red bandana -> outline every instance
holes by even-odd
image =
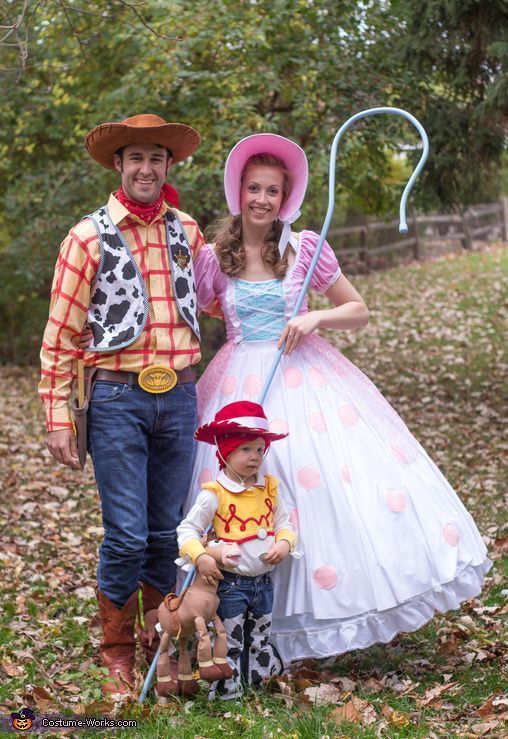
[[[115,197],[128,209],[130,213],[134,214],[147,223],[150,223],[159,211],[162,205],[163,201],[167,201],[171,205],[179,208],[179,199],[177,190],[170,185],[164,184],[157,199],[153,202],[148,204],[141,203],[137,201],[129,199],[125,194],[122,187],[115,193]]]

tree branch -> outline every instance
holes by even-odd
[[[175,37],[169,37],[158,33],[151,25],[147,23],[137,9],[136,4],[128,1],[130,0],[117,0],[120,4],[130,9],[142,24],[153,34],[157,37],[164,40],[170,41],[179,40]]]
[[[17,31],[23,22],[26,12],[28,8],[28,4],[29,0],[24,0],[23,7],[15,22],[9,25],[0,25],[0,29],[8,31],[0,40],[0,45],[13,33]]]
[[[23,0],[23,5],[14,22],[9,23],[5,10],[2,14],[4,23],[0,24],[0,48],[16,47],[19,51],[19,72],[18,79],[22,76],[27,67],[26,63],[29,55],[30,34],[29,33],[34,16],[41,5],[55,5],[62,10],[67,24],[72,34],[77,41],[84,56],[87,56],[86,41],[74,25],[72,14],[74,13],[96,17],[102,20],[112,21],[135,30],[140,31],[149,38],[167,41],[179,41],[179,37],[172,37],[159,33],[143,16],[139,9],[146,5],[145,1],[139,2],[132,0],[109,0],[104,13],[96,12],[69,4],[66,0],[38,0],[31,9],[29,0]],[[125,12],[133,17],[134,23],[119,16]],[[5,66],[0,72],[6,71]]]
[[[65,17],[73,35],[77,39],[81,52],[86,59],[86,52],[84,44],[79,35],[76,31],[70,18],[68,11],[68,7],[64,4],[63,0],[57,0],[62,9],[64,13]]]

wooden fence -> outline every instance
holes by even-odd
[[[378,255],[405,253],[416,259],[422,258],[433,244],[447,242],[452,248],[460,245],[465,249],[471,249],[475,240],[498,239],[508,241],[508,198],[504,197],[496,203],[474,205],[464,209],[460,212],[447,214],[429,213],[417,213],[413,208],[407,221],[409,233],[402,235],[398,232],[399,218],[392,218],[385,222],[368,220],[362,224],[331,229],[327,237],[342,260],[346,259],[367,264],[376,262]]]

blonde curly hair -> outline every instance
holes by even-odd
[[[243,245],[242,222],[242,216],[240,214],[235,216],[228,216],[220,219],[209,228],[206,233],[207,241],[215,243],[215,252],[222,272],[232,277],[238,276],[244,271],[246,264],[245,250]],[[261,253],[264,263],[273,270],[276,279],[281,279],[285,276],[288,266],[288,251],[286,246],[282,260],[280,256],[278,246],[283,227],[280,221],[274,220],[265,238]],[[280,169],[283,175],[283,196],[282,203],[287,199],[291,188],[289,174],[282,159],[272,154],[261,153],[254,155],[248,159],[242,172],[241,179],[241,184],[249,167],[254,166],[266,166]]]

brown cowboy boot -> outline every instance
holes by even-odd
[[[111,680],[104,685],[102,689],[104,694],[118,693],[129,694],[129,686],[134,687],[134,676],[133,669],[135,657],[135,648],[134,625],[137,612],[138,598],[137,590],[132,594],[122,608],[118,608],[102,592],[97,591],[100,618],[103,632],[103,637],[100,644],[100,652],[103,665],[108,669]]]
[[[160,643],[160,638],[155,626],[158,621],[158,609],[164,598],[163,594],[154,587],[141,581],[142,605],[139,609],[138,619],[136,628],[139,641],[145,655],[148,665],[152,663]]]

